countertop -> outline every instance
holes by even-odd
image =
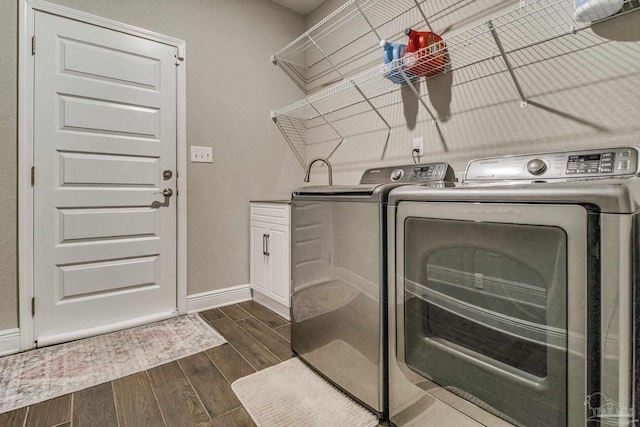
[[[287,200],[283,199],[275,200],[271,199],[273,200],[250,200],[250,203],[261,203],[280,204],[291,204],[291,200]]]

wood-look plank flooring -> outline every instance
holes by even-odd
[[[185,358],[119,379],[6,413],[0,414],[0,426],[5,427],[163,427],[197,427],[249,427],[255,425],[236,397],[231,388],[231,383],[240,378],[291,358],[289,322],[253,301],[248,301],[199,313],[202,317],[227,339],[228,343]]]

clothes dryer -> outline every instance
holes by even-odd
[[[626,425],[638,420],[638,255],[640,216],[640,184],[637,147],[618,147],[602,149],[512,156],[473,160],[467,167],[463,183],[451,188],[434,189],[418,185],[404,186],[391,191],[388,204],[389,262],[390,420],[396,425],[512,425],[576,426],[608,421]]]

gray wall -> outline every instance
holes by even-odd
[[[270,118],[270,111],[274,106],[289,104],[303,95],[270,61],[269,56],[305,30],[305,18],[266,0],[141,0],[54,0],[59,4],[182,39],[187,42],[187,145],[213,146],[214,164],[188,164],[188,293],[192,294],[249,283],[248,200],[258,198],[288,198],[292,189],[302,184],[303,172]],[[17,190],[16,89],[18,0],[0,0],[0,90],[0,196],[0,310],[0,330],[17,327]]]
[[[11,0],[0,0],[0,38],[3,42],[0,46],[0,180],[0,231],[0,330],[16,327],[17,323],[17,127],[17,1]]]

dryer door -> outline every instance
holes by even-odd
[[[584,420],[585,337],[586,246],[587,212],[580,206],[556,206],[424,203],[407,203],[399,204],[397,227],[396,340],[397,357],[403,369],[426,380],[419,386],[428,390],[441,387],[456,395],[513,424],[558,426],[575,425],[572,420]],[[576,395],[574,414],[570,413],[569,390]]]

